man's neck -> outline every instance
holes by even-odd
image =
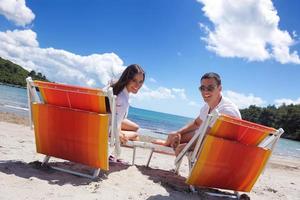
[[[209,114],[212,110],[216,109],[215,108],[220,102],[222,98],[222,96],[221,96],[217,99],[217,101],[210,103],[212,104],[208,104],[209,106]]]

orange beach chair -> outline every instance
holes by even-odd
[[[27,86],[30,120],[34,128],[36,147],[37,152],[46,155],[42,165],[47,164],[51,156],[83,164],[94,168],[93,175],[85,174],[68,169],[53,167],[52,168],[77,175],[90,178],[94,178],[98,176],[100,169],[105,170],[109,170],[109,133],[111,131],[110,144],[115,147],[115,152],[119,153],[120,149],[118,133],[116,129],[115,116],[115,97],[110,89],[106,92],[97,89],[38,81],[33,81],[29,76],[26,80]],[[38,87],[39,93],[37,92]]]
[[[275,145],[284,131],[281,128],[277,130],[276,129],[264,126],[254,123],[224,115],[215,112],[208,116],[207,120],[202,125],[197,133],[179,155],[175,159],[176,170],[177,172],[183,157],[195,142],[196,144],[194,149],[189,156],[190,172],[186,182],[194,188],[193,186],[206,187],[232,190],[238,196],[238,191],[250,192],[253,186],[266,165],[267,162],[271,155]],[[214,124],[209,130],[209,124]]]

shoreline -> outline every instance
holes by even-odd
[[[26,89],[26,86],[12,84],[8,83],[0,82],[0,86],[1,85],[12,87]]]
[[[12,123],[22,125],[29,126],[29,117],[25,116],[21,116],[13,113],[7,112],[1,112],[0,110],[0,123],[1,121],[4,122]]]

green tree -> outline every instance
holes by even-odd
[[[287,105],[283,104],[283,105],[277,108],[273,105],[268,106],[264,108],[261,108],[253,105],[248,108],[244,109],[241,110],[242,118],[246,120],[254,122],[260,124],[276,128],[283,128],[285,132],[281,137],[300,141],[300,105]]]
[[[34,79],[32,80],[39,80],[48,81],[45,75],[41,75],[43,74],[39,72],[36,74],[36,72],[32,70],[33,71],[29,72],[20,66],[15,64],[12,62],[8,60],[2,59],[0,56],[0,83],[15,85],[17,86],[26,87],[26,83],[25,79],[29,76],[30,76]]]

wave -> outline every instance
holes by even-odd
[[[14,109],[27,111],[30,109],[22,107],[9,105],[4,105],[2,106]]]
[[[153,130],[151,131],[158,134],[167,135],[166,131],[162,131]]]

